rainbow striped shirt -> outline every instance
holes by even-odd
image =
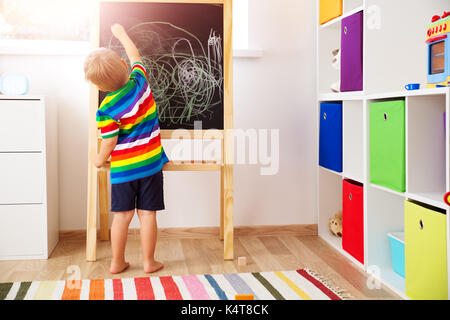
[[[108,94],[101,104],[96,119],[103,139],[118,136],[118,142],[111,156],[111,184],[120,184],[151,176],[161,171],[164,165],[169,161],[161,144],[160,130],[156,105],[150,89],[146,72],[144,66],[140,63],[134,63],[132,68],[129,80],[124,87],[115,92]]]

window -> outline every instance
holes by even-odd
[[[70,47],[71,52],[82,52],[86,51],[84,44],[90,41],[90,22],[93,0],[0,0],[0,39],[12,41],[3,41],[0,53],[10,53],[36,52],[42,53],[49,52],[57,52],[64,55],[70,51],[63,49],[60,41],[65,41],[65,47],[69,47],[69,43],[79,43],[79,49]],[[261,56],[260,50],[249,50],[249,0],[233,0],[233,41],[234,55],[246,57]],[[48,40],[43,47],[37,50],[36,41],[33,45],[28,41],[14,41],[16,40]]]
[[[233,45],[234,49],[238,49],[239,50],[244,49],[248,49],[249,45],[249,30],[248,26],[249,22],[248,23],[249,17],[249,7],[248,0],[234,0],[233,3]]]
[[[55,40],[89,40],[89,32],[90,6],[91,0],[0,0],[0,38],[6,39]]]

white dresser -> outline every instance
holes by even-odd
[[[47,259],[59,240],[58,175],[58,162],[57,149],[58,141],[56,105],[48,97],[40,96],[33,96],[11,97],[0,95],[0,260]]]

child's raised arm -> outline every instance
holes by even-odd
[[[121,43],[124,47],[131,64],[132,65],[137,62],[138,62],[142,63],[142,59],[138,50],[136,46],[132,40],[130,38],[121,24],[114,24],[111,28],[112,33]]]

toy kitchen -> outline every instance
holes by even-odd
[[[432,22],[428,27],[427,33],[428,57],[428,67],[427,88],[445,87],[450,86],[450,12],[445,12],[442,16],[437,15],[432,18]]]

